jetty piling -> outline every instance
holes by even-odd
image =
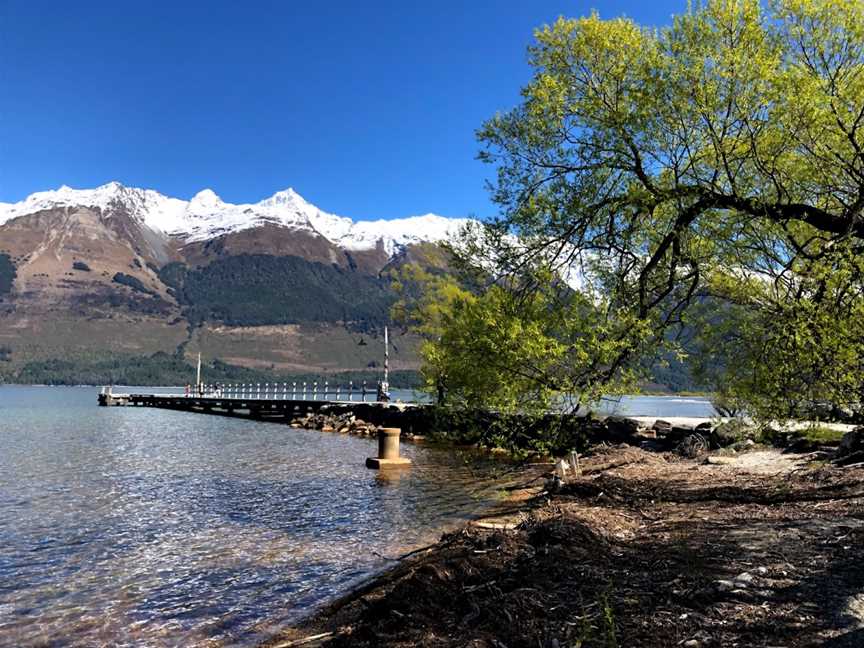
[[[400,446],[401,428],[396,428],[385,427],[378,430],[378,456],[367,458],[366,463],[367,468],[376,469],[394,468],[405,467],[411,464],[411,460],[400,456]]]

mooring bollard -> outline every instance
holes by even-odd
[[[400,442],[401,428],[380,428],[378,432],[378,457],[372,458],[367,458],[366,463],[367,468],[378,469],[393,467],[400,467],[410,465],[410,459],[400,457]]]

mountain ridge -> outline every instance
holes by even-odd
[[[48,210],[86,207],[99,209],[102,214],[108,216],[120,209],[149,228],[185,245],[207,241],[223,236],[266,225],[273,225],[323,237],[341,249],[353,251],[374,250],[380,243],[389,257],[407,245],[424,242],[439,242],[453,236],[471,220],[466,218],[453,218],[430,214],[391,219],[357,220],[325,212],[307,201],[292,188],[280,191],[255,203],[232,204],[224,201],[211,189],[204,189],[187,201],[167,196],[155,190],[128,187],[114,181],[92,189],[74,189],[63,184],[59,189],[33,193],[17,203],[0,203],[0,227],[16,218]]]
[[[253,204],[234,205],[223,201],[213,190],[202,190],[187,201],[114,182],[92,189],[61,188],[32,194],[18,203],[0,203],[0,381],[30,376],[27,367],[39,369],[35,376],[65,378],[69,363],[102,377],[99,367],[115,365],[121,357],[133,364],[160,352],[187,359],[198,353],[239,366],[285,372],[368,371],[381,357],[363,339],[380,334],[394,299],[388,271],[410,262],[445,264],[446,254],[438,244],[469,221],[429,215],[393,220],[359,221],[323,212],[289,188]],[[391,353],[391,369],[411,370],[418,368],[417,338],[402,335]]]

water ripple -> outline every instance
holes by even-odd
[[[247,421],[147,409],[95,408],[95,389],[0,387],[0,646],[185,645],[254,645],[272,628],[295,618],[384,566],[384,558],[432,540],[442,526],[476,515],[497,496],[495,486],[500,466],[412,445],[403,450],[414,462],[410,471],[390,480],[364,467],[364,457],[375,453],[374,441]]]

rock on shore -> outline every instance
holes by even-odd
[[[290,427],[320,430],[326,432],[333,432],[358,436],[376,436],[380,427],[356,417],[354,413],[348,412],[340,414],[334,414],[323,412],[311,413],[294,418],[291,422]],[[410,439],[416,436],[403,430],[401,437]]]

